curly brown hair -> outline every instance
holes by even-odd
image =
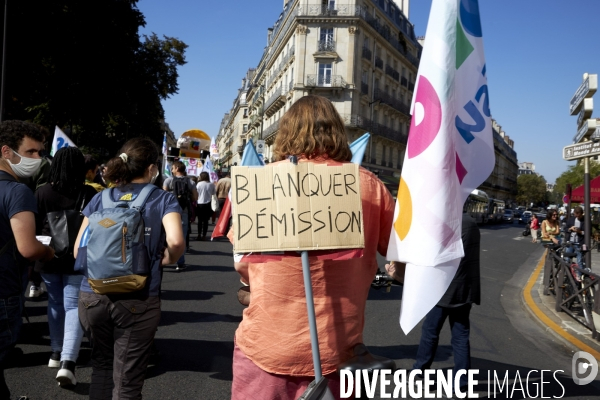
[[[291,106],[281,119],[279,130],[275,140],[274,156],[276,160],[282,160],[291,155],[302,156],[309,159],[325,156],[333,160],[342,162],[351,160],[352,154],[347,139],[344,123],[331,101],[321,96],[309,95],[301,98]]]

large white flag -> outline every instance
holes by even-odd
[[[477,0],[433,0],[412,105],[412,119],[399,190],[387,259],[407,262],[400,321],[403,331],[407,333],[437,304],[447,289],[464,254],[461,238],[462,213],[463,205],[471,191],[484,181],[494,169],[495,160],[479,9]]]
[[[50,154],[52,157],[60,148],[67,147],[77,147],[67,135],[57,126],[56,126]]]

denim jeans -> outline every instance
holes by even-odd
[[[444,324],[445,320],[449,317],[451,332],[451,341],[454,358],[454,374],[461,369],[469,370],[471,366],[469,334],[470,336],[470,324],[469,317],[471,304],[466,304],[459,307],[454,308],[435,306],[426,316],[422,328],[422,334],[415,362],[412,369],[426,370],[430,368],[434,359],[438,345],[439,339],[439,334]],[[467,385],[467,377],[462,375],[460,381],[460,387]]]
[[[83,330],[80,323],[78,315],[78,305],[79,291],[83,277],[83,275],[73,274],[64,274],[42,273],[42,277],[46,285],[48,293],[48,320],[50,332],[51,348],[53,352],[61,352],[61,361],[76,361],[78,356],[83,334]]]
[[[22,324],[22,309],[23,305],[21,295],[0,299],[0,399],[10,399],[10,392],[6,384],[4,376],[5,362],[6,356],[15,346]]]
[[[183,211],[181,215],[182,223],[182,228],[184,240],[186,237],[188,232],[189,224],[189,219],[187,211]],[[182,254],[180,258],[177,262],[177,264],[181,266],[181,265],[185,264],[185,251],[184,254]]]
[[[574,252],[576,255],[577,264],[579,268],[584,268],[583,259],[583,254],[581,251],[581,245],[579,244],[572,243],[571,245],[566,248],[566,252]],[[580,271],[576,271],[576,275],[578,279],[582,279],[581,278],[582,273]],[[566,256],[566,260],[569,265],[571,263],[571,259],[567,257]]]

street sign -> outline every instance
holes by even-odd
[[[585,80],[575,93],[570,102],[570,115],[575,115],[579,110],[583,101],[583,99],[588,98],[593,96],[597,89],[597,74],[590,74]]]
[[[262,154],[264,153],[265,141],[263,140],[257,140],[257,144],[256,149],[258,154]]]
[[[593,98],[585,98],[583,102],[583,105],[577,119],[577,128],[580,128],[583,121],[590,118],[592,114],[593,110]]]
[[[568,160],[574,160],[586,157],[591,157],[600,155],[600,142],[595,143],[590,141],[587,142],[570,145],[563,148],[563,159]]]
[[[589,119],[585,121],[584,121],[581,127],[573,138],[573,142],[574,144],[578,143],[585,138],[589,137],[596,129],[597,125],[597,123],[596,119]]]

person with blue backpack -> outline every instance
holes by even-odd
[[[83,212],[85,216],[75,244],[76,268],[84,273],[79,300],[79,319],[92,345],[92,373],[89,399],[136,399],[140,398],[154,337],[160,320],[160,291],[163,265],[176,263],[185,250],[185,241],[183,237],[180,206],[174,195],[157,188],[154,183],[159,173],[157,162],[159,155],[158,147],[148,138],[134,138],[125,143],[119,155],[108,162],[105,177],[117,186],[97,194]]]

